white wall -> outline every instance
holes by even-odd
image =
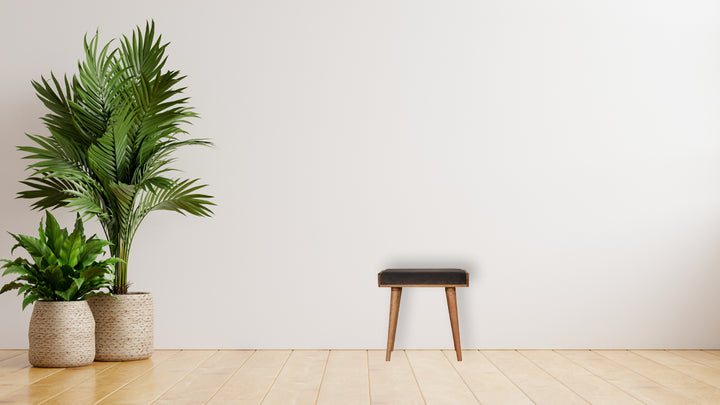
[[[391,266],[461,266],[471,271],[471,287],[458,291],[462,341],[466,348],[720,348],[720,65],[720,6],[716,1],[562,0],[369,1],[293,0],[225,2],[175,1],[72,2],[34,1],[0,1],[0,148],[1,230],[34,233],[41,215],[29,210],[29,201],[14,199],[25,166],[14,146],[27,143],[22,133],[45,133],[38,118],[45,112],[29,84],[42,74],[74,72],[83,34],[98,29],[106,40],[152,18],[171,45],[169,65],[187,74],[188,94],[202,117],[191,129],[193,136],[213,138],[217,148],[186,150],[180,161],[187,174],[204,178],[219,204],[212,220],[160,213],[149,218],[137,237],[130,265],[134,290],[152,290],[156,300],[156,345],[160,348],[383,348],[385,343],[389,290],[377,288],[376,272]],[[403,296],[397,344],[401,348],[452,347],[442,289],[408,289]],[[17,296],[0,295],[0,348],[25,348],[29,309],[22,313]],[[8,258],[11,238],[0,235],[0,256]]]

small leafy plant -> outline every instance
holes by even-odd
[[[46,212],[45,225],[41,220],[38,238],[24,235],[9,234],[18,242],[11,250],[11,255],[17,247],[23,247],[31,257],[32,262],[20,257],[14,260],[1,260],[5,263],[0,269],[5,269],[2,275],[18,274],[17,278],[0,288],[0,294],[18,288],[18,295],[24,294],[22,305],[23,309],[28,305],[38,300],[53,301],[77,301],[96,295],[109,295],[113,280],[114,264],[122,262],[119,258],[112,257],[101,261],[96,260],[111,243],[94,235],[86,239],[82,220],[78,214],[72,234],[65,228],[61,229],[57,221],[50,212]]]

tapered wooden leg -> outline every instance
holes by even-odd
[[[391,355],[392,350],[393,352],[396,332],[399,309],[402,290],[402,287],[391,287],[391,296],[389,320],[388,335],[387,347],[386,352],[386,361],[390,361]]]
[[[456,296],[456,291],[455,287],[445,287],[445,289],[450,319],[453,337],[454,345],[458,361],[462,361],[462,356],[460,339],[458,318],[458,314]]]

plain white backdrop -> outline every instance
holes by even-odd
[[[471,273],[470,287],[458,290],[461,335],[464,348],[719,348],[720,340],[720,3],[713,1],[568,0],[356,1],[315,0],[227,1],[0,1],[0,230],[34,234],[42,214],[29,210],[29,200],[15,200],[27,164],[14,147],[27,143],[24,133],[46,134],[38,117],[46,113],[29,83],[41,75],[73,73],[82,54],[82,37],[97,30],[106,41],[154,18],[164,39],[170,41],[168,66],[186,73],[187,94],[201,116],[190,129],[192,136],[212,138],[215,149],[189,149],[180,154],[178,165],[191,177],[202,177],[218,202],[215,218],[201,219],[163,212],[149,216],[137,236],[128,269],[133,290],[155,293],[157,348],[384,348],[390,291],[377,287],[376,272],[391,266],[464,267]],[[443,289],[405,289],[396,348],[451,348],[452,342]],[[30,308],[21,313],[18,296],[0,295],[0,348],[26,348]],[[11,237],[0,233],[0,257],[10,258]],[[69,226],[73,215],[60,213]]]

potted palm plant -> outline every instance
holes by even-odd
[[[22,303],[23,309],[34,302],[29,328],[29,360],[32,365],[40,367],[73,367],[91,364],[95,356],[95,323],[89,306],[85,299],[94,296],[108,295],[112,285],[113,265],[120,263],[120,259],[114,258],[98,261],[98,257],[110,243],[95,236],[86,239],[82,220],[78,214],[72,233],[60,228],[55,218],[47,211],[44,227],[41,221],[38,237],[10,234],[18,243],[11,249],[11,254],[20,246],[31,256],[31,261],[21,257],[11,260],[4,260],[3,275],[16,275],[16,279],[0,288],[0,294],[16,289],[25,297]]]
[[[137,28],[130,37],[124,35],[114,48],[112,41],[101,47],[97,32],[91,40],[84,39],[84,60],[78,63],[78,74],[60,81],[54,75],[32,82],[39,98],[50,111],[43,119],[50,135],[28,135],[33,145],[19,147],[33,163],[28,166],[32,174],[23,182],[29,189],[20,192],[18,197],[36,200],[32,205],[35,209],[67,208],[98,219],[111,245],[111,254],[123,260],[118,264],[112,290],[120,300],[99,297],[89,301],[96,320],[96,360],[118,361],[149,358],[153,350],[153,317],[152,296],[148,293],[128,293],[127,271],[132,243],[141,223],[151,211],[164,210],[199,216],[211,216],[211,196],[198,192],[207,185],[198,184],[198,179],[185,179],[172,176],[173,153],[179,148],[190,145],[212,145],[206,139],[180,139],[186,132],[181,126],[197,116],[181,94],[183,90],[179,85],[183,78],[179,71],[165,69],[167,45],[155,33],[154,21]]]

